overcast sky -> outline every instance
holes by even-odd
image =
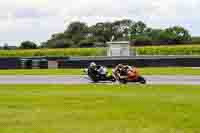
[[[136,21],[141,20],[148,24],[149,26],[161,28],[167,27],[175,25],[179,25],[183,26],[189,30],[192,35],[200,35],[200,18],[198,14],[200,11],[200,0],[134,0],[0,0],[0,45],[6,42],[10,45],[18,44],[24,40],[31,40],[37,42],[41,42],[49,39],[51,34],[59,32],[63,32],[67,24],[73,21],[83,21],[92,24],[99,21],[112,21],[125,18],[129,18]]]

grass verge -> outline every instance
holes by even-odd
[[[190,86],[160,85],[149,86],[135,85],[0,85],[0,133],[20,133],[24,132],[35,133],[45,133],[66,132],[87,133],[134,133],[132,132],[142,133],[146,132],[151,133],[189,133],[200,132],[199,126],[200,120],[198,116],[200,115],[200,108],[199,104],[200,100],[200,86]]]

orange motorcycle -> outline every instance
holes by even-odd
[[[116,69],[113,71],[113,74],[116,79],[117,80],[121,83],[127,84],[125,83],[129,82],[133,82],[137,83],[137,82],[142,84],[146,84],[146,82],[145,78],[141,76],[137,68],[133,67],[122,67],[124,68]]]

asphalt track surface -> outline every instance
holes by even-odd
[[[90,79],[86,76],[0,76],[0,84],[88,84],[92,83]],[[200,85],[200,76],[159,76],[153,75],[155,76],[144,76],[147,81],[147,84],[165,84],[190,85]],[[110,83],[108,82],[99,82],[102,83]]]

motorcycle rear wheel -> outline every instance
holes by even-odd
[[[146,84],[146,81],[144,77],[140,76],[138,78],[139,83],[144,84]]]

